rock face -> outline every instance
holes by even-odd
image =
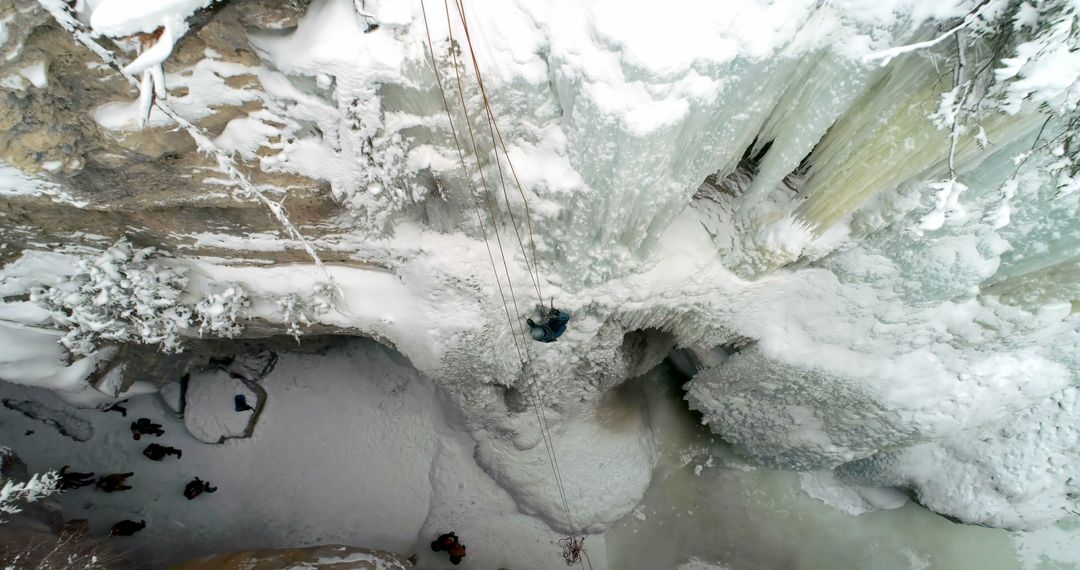
[[[306,568],[326,570],[410,570],[414,567],[408,560],[397,554],[384,551],[345,546],[325,545],[307,548],[252,550],[206,557],[172,566],[172,570],[286,570],[294,568]]]
[[[266,401],[267,395],[257,382],[272,370],[277,358],[276,353],[269,351],[261,351],[242,354],[224,361],[219,360],[217,369],[204,370],[189,375],[184,383],[182,410],[185,426],[195,438],[206,443],[222,443],[229,439],[251,437]]]
[[[179,250],[188,246],[208,252],[216,248],[197,246],[189,235],[200,232],[223,232],[235,235],[277,231],[279,227],[258,203],[233,198],[228,191],[206,192],[220,177],[208,158],[199,154],[189,136],[163,126],[144,130],[106,130],[96,118],[100,108],[109,104],[127,105],[135,95],[125,81],[63,31],[34,0],[15,0],[0,7],[0,16],[14,33],[0,35],[0,51],[8,57],[0,60],[0,77],[8,77],[0,91],[0,159],[8,176],[29,176],[22,188],[38,187],[40,194],[0,191],[0,210],[6,214],[0,237],[7,246],[0,255],[11,255],[31,242],[95,243],[96,235],[112,239],[128,233],[137,241]],[[276,3],[261,1],[231,2],[205,15],[202,26],[189,33],[170,59],[168,73],[185,74],[208,53],[222,54],[235,67],[257,65],[259,61],[246,38],[249,31],[286,29],[295,25],[307,2],[295,1]],[[250,172],[257,183],[288,191],[290,215],[311,236],[324,232],[306,224],[324,223],[339,210],[321,182],[287,174],[262,174],[258,168]],[[250,91],[197,121],[212,137],[220,133],[231,119],[260,109],[259,98]],[[210,80],[243,91],[258,81],[250,72],[224,71],[207,75]],[[177,78],[172,95],[179,106],[193,87]],[[276,261],[289,261],[289,254],[274,255]]]

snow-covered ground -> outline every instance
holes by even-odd
[[[9,410],[0,415],[0,434],[36,472],[70,463],[73,469],[101,473],[133,471],[132,490],[108,495],[89,488],[68,492],[60,498],[67,518],[89,518],[92,532],[102,534],[118,519],[147,520],[147,528],[133,537],[111,539],[142,567],[161,567],[180,560],[227,550],[340,543],[418,554],[420,569],[452,568],[443,556],[432,554],[426,544],[441,532],[454,530],[468,547],[470,555],[459,568],[565,568],[555,543],[559,537],[542,520],[524,514],[512,497],[479,469],[474,457],[476,445],[433,386],[395,354],[370,341],[352,341],[323,355],[284,354],[273,372],[261,381],[269,399],[252,439],[235,439],[219,445],[198,443],[155,395],[136,396],[127,402],[128,415],[69,408],[49,391],[0,382],[0,398],[35,400],[92,422],[93,436],[78,443],[46,425]],[[586,542],[593,569],[652,570],[660,568],[814,568],[835,567],[988,569],[1036,568],[1040,560],[1080,563],[1078,534],[1052,529],[1015,538],[1005,531],[957,525],[914,505],[852,517],[804,494],[794,473],[751,468],[694,421],[681,401],[676,374],[663,367],[631,383],[603,407],[605,432],[594,433],[589,445],[596,454],[619,449],[619,432],[643,421],[656,434],[662,462],[642,503],[605,535],[591,535]],[[127,424],[142,415],[164,424],[165,436],[133,441]],[[152,462],[139,454],[149,440],[183,449],[183,458]],[[193,475],[209,481],[219,489],[188,502],[180,493]]]
[[[201,443],[188,434],[183,425],[153,394],[129,399],[127,417],[95,410],[68,410],[93,424],[93,437],[78,444],[44,424],[7,409],[0,413],[0,435],[37,472],[70,464],[73,470],[100,474],[133,471],[132,490],[108,495],[90,487],[65,493],[60,500],[67,518],[89,518],[92,532],[102,535],[119,519],[147,520],[146,529],[130,538],[113,539],[141,566],[159,567],[185,559],[229,550],[341,543],[418,554],[423,568],[448,568],[452,566],[426,546],[440,533],[454,530],[470,550],[468,560],[459,568],[565,568],[556,544],[559,537],[539,520],[522,514],[508,494],[480,470],[473,458],[475,444],[456,418],[442,405],[438,391],[399,357],[371,341],[355,341],[324,355],[284,355],[263,384],[269,398],[251,439],[233,439],[219,445]],[[48,391],[2,383],[0,389],[3,398],[40,400],[59,410],[67,406]],[[148,417],[164,425],[165,436],[133,441],[128,424],[138,417]],[[150,441],[181,448],[183,457],[154,462],[142,456],[141,449]],[[218,487],[217,492],[188,501],[182,494],[185,484],[196,476]],[[589,539],[594,563],[603,563],[603,539]]]

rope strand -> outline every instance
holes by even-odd
[[[486,232],[484,237],[500,294],[525,379],[532,393],[530,398],[567,521],[570,535],[560,541],[567,564],[578,562],[584,569],[583,554],[591,569],[591,562],[583,548],[584,539],[577,536],[548,420],[544,411],[543,394],[528,362],[532,360],[527,342],[523,353],[514,331],[514,321],[510,313]],[[474,70],[481,90],[504,196],[507,206],[524,259],[534,286],[543,304],[538,268],[534,269],[536,258],[535,239],[532,243],[534,265],[530,265],[516,221],[510,208],[508,194],[505,188],[505,177],[497,154],[500,143],[525,204],[530,240],[533,235],[527,202],[487,99],[464,13],[464,8],[460,0],[454,0],[466,35]],[[491,191],[484,174],[476,137],[464,95],[464,88],[456,52],[450,50],[457,84],[457,91],[485,196],[485,205],[492,224],[515,312],[520,313],[506,256],[497,227],[498,222],[490,200]],[[434,52],[425,2],[420,0],[428,43],[430,59],[461,165],[467,180],[471,180],[445,92]],[[451,20],[448,0],[444,0],[449,41],[454,44],[453,24]],[[474,209],[483,229],[483,224],[479,203],[474,194]],[[525,336],[524,326],[519,321],[518,330]]]
[[[501,142],[501,133],[496,137],[497,122],[491,109],[489,100],[471,38],[471,34],[465,13],[463,0],[454,0],[470,51],[470,57],[483,103],[497,168],[503,195],[507,205],[507,210],[526,265],[529,271],[541,305],[545,302],[540,286],[539,270],[537,264],[535,241],[531,224],[531,215],[527,199],[519,181],[518,188],[524,205],[530,240],[533,252],[533,263],[530,264],[519,230],[516,218],[513,213],[506,188],[506,179],[499,156],[497,139]],[[503,146],[503,155],[514,174],[515,180],[518,180],[510,158],[504,142]]]

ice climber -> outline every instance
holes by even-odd
[[[218,489],[215,487],[211,487],[209,483],[196,477],[185,486],[184,495],[188,500],[191,500],[203,493],[213,493]]]
[[[94,473],[67,472],[69,465],[64,465],[59,472],[60,480],[60,490],[69,490],[76,489],[94,484]]]
[[[122,520],[115,524],[110,531],[110,536],[130,536],[146,527],[145,519],[138,522],[130,520]]]
[[[138,440],[144,435],[153,435],[159,437],[164,434],[161,424],[155,423],[147,418],[140,418],[129,425],[133,435],[133,439]]]
[[[530,333],[533,339],[545,343],[555,342],[566,330],[567,324],[571,317],[570,313],[559,309],[551,308],[542,323],[538,324],[531,319],[527,319],[527,323],[530,328]]]
[[[99,478],[95,486],[104,492],[110,493],[118,491],[130,490],[132,487],[126,484],[126,480],[134,474],[132,471],[127,473],[122,473],[112,474]]]
[[[152,443],[143,450],[143,455],[152,460],[157,461],[161,461],[166,455],[175,455],[179,460],[182,455],[182,451],[176,448]]]
[[[431,549],[436,552],[447,551],[449,555],[450,562],[455,565],[459,564],[466,555],[466,549],[460,542],[455,533],[451,532],[440,535],[437,539],[431,543]]]

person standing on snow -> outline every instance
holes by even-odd
[[[138,522],[130,520],[122,520],[115,524],[110,531],[110,536],[131,536],[146,527],[145,519]]]
[[[59,472],[60,480],[60,490],[71,490],[94,484],[94,473],[68,472],[70,466],[64,465]]]
[[[449,559],[452,564],[458,565],[467,554],[464,546],[460,542],[454,531],[440,535],[437,539],[431,543],[431,549],[436,552],[447,551],[449,555]]]
[[[213,493],[218,489],[215,487],[211,487],[209,483],[196,477],[185,486],[184,495],[188,500],[191,500],[203,493]]]
[[[182,451],[176,448],[152,443],[143,450],[143,455],[152,460],[157,461],[161,461],[166,455],[175,455],[179,460],[182,455]]]
[[[130,424],[130,428],[132,432],[134,440],[139,440],[144,435],[153,435],[159,437],[164,434],[161,424],[152,422],[150,419],[143,417]]]
[[[96,487],[104,492],[110,493],[118,491],[130,490],[132,487],[126,484],[126,479],[134,475],[133,471],[125,473],[120,473],[103,476],[96,482]]]
[[[236,412],[254,411],[254,408],[248,404],[246,400],[246,396],[242,394],[238,394],[234,396],[234,408]]]

